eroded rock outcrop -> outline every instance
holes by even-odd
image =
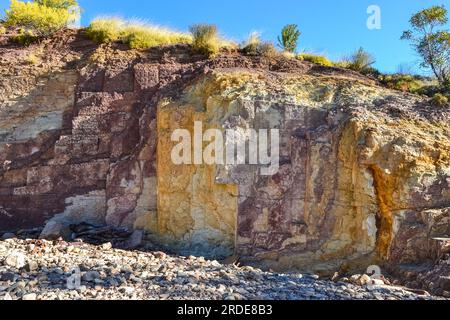
[[[237,53],[226,53],[211,61],[195,55],[186,46],[151,49],[145,52],[126,51],[119,47],[96,47],[80,34],[65,32],[59,42],[49,41],[26,49],[1,46],[0,146],[0,230],[40,226],[50,219],[71,223],[85,222],[146,230],[152,239],[182,252],[218,257],[235,256],[245,261],[276,269],[300,269],[320,271],[359,268],[381,263],[393,266],[436,260],[442,253],[442,242],[433,239],[449,237],[450,229],[450,111],[432,107],[424,98],[381,88],[373,81],[350,71],[316,66],[306,62],[243,57]],[[245,129],[278,129],[280,133],[280,167],[275,175],[263,176],[256,165],[175,165],[171,160],[173,130],[182,128],[192,132],[195,121],[202,121],[204,127],[242,132],[241,143],[246,142]],[[43,52],[41,65],[12,68],[13,64],[37,48]]]

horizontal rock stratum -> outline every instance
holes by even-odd
[[[49,221],[73,224],[84,222],[146,230],[153,240],[185,254],[195,254],[215,258],[234,257],[260,266],[277,270],[298,269],[320,271],[366,267],[375,264],[394,266],[435,261],[442,254],[443,244],[433,238],[448,238],[450,231],[450,111],[432,106],[425,98],[383,88],[374,81],[351,71],[280,58],[245,57],[236,52],[224,52],[217,58],[208,60],[192,53],[188,46],[170,46],[141,51],[126,50],[119,45],[97,47],[79,32],[66,31],[53,38],[25,48],[3,43],[0,49],[0,230],[6,231],[43,226]],[[280,133],[280,167],[274,175],[261,175],[256,165],[176,165],[171,161],[172,131],[182,128],[193,132],[194,121],[201,121],[205,129],[278,129]],[[30,63],[30,55],[38,56],[39,62]]]

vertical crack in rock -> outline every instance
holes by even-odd
[[[393,237],[393,225],[394,221],[392,212],[393,200],[393,195],[395,188],[395,180],[393,176],[385,173],[382,169],[375,165],[370,166],[373,175],[375,192],[379,208],[379,211],[376,218],[377,234],[376,251],[380,259],[385,260],[389,258],[389,252]]]

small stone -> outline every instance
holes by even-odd
[[[82,276],[82,280],[88,282],[94,282],[95,280],[100,278],[100,276],[99,272],[95,271],[88,271]]]
[[[371,279],[370,283],[373,285],[375,285],[380,286],[385,285],[384,281],[380,279]]]
[[[161,251],[157,252],[154,252],[153,255],[155,258],[163,260],[165,259],[167,255],[163,252],[159,252]]]
[[[31,260],[30,259],[25,267],[26,271],[31,272],[38,270],[39,266],[37,262]]]
[[[14,273],[10,272],[5,272],[0,275],[0,280],[2,281],[6,281],[4,282],[8,281],[13,282],[15,280],[16,276]]]
[[[122,292],[128,295],[130,295],[134,293],[135,289],[132,287],[121,287],[123,288],[118,289]]]
[[[40,239],[52,240],[56,240],[60,238],[67,240],[71,240],[72,233],[69,225],[65,223],[54,220],[50,220],[46,225],[40,235]]]
[[[77,290],[78,290],[78,292],[82,293],[86,291],[87,289],[88,288],[84,285],[80,286]]]
[[[216,260],[212,260],[214,261],[211,261],[211,265],[216,268],[223,266]],[[254,268],[249,267],[250,271]]]
[[[8,256],[5,260],[5,264],[11,267],[13,267],[17,269],[23,268],[26,264],[26,258],[24,254],[20,252],[14,252]]]
[[[34,293],[30,293],[32,294],[27,294],[22,297],[22,300],[29,301],[33,301],[37,299],[37,295]]]
[[[112,243],[110,242],[106,243],[105,243],[100,247],[104,250],[111,250],[112,248]]]
[[[350,282],[354,284],[359,284],[359,280],[361,277],[361,275],[359,274],[354,274],[356,275],[352,275],[349,279],[349,283]]]
[[[218,286],[217,291],[223,294],[224,292],[225,294],[226,288],[227,290],[226,286],[221,284],[221,285]]]
[[[7,292],[3,298],[3,300],[8,301],[9,301],[13,300],[10,294],[8,293]]]
[[[372,279],[367,275],[365,274],[363,275],[358,279],[357,284],[361,285],[362,286],[366,285],[371,283]]]
[[[144,235],[144,231],[140,230],[135,230],[130,237],[126,243],[126,247],[129,249],[134,249],[140,247],[142,244]]]

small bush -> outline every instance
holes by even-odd
[[[288,25],[287,25],[283,28],[281,33],[281,37],[278,37],[279,46],[285,50],[285,51],[293,53],[296,51],[298,45],[298,41],[302,33],[298,30],[298,26],[294,24],[290,24]]]
[[[371,67],[375,62],[375,61],[371,54],[367,52],[362,48],[359,48],[359,49],[348,57],[344,59],[342,63],[347,65],[347,68],[358,72],[363,72]]]
[[[276,58],[279,54],[278,50],[277,49],[272,42],[264,42],[260,44],[258,50],[258,54],[267,59],[272,59]]]
[[[32,54],[30,54],[27,58],[26,56],[25,62],[30,65],[34,65],[38,64],[40,60],[36,55]]]
[[[382,75],[380,71],[377,69],[373,67],[367,67],[361,71],[362,74],[368,76],[378,79]]]
[[[34,35],[39,36],[49,35],[63,28],[75,18],[73,16],[68,10],[64,9],[49,7],[45,5],[42,5],[37,2],[23,2],[16,0],[11,0],[10,8],[6,11],[5,26],[20,27],[32,31]]]
[[[438,107],[443,107],[448,106],[449,100],[446,96],[440,93],[436,93],[431,100],[432,105]]]
[[[1,35],[5,34],[7,30],[4,26],[0,25],[0,35]]]
[[[413,76],[411,75],[393,74],[395,75],[383,75],[379,76],[380,82],[389,88],[401,91],[413,93],[418,93],[423,86],[421,82]]]
[[[221,46],[220,45],[220,39],[218,35],[218,31],[217,26],[213,25],[205,24],[196,24],[190,27],[190,31],[193,37],[193,48],[198,52],[204,54],[208,56],[212,56],[216,55],[219,51]]]
[[[103,43],[108,43],[116,41],[120,39],[121,34],[124,27],[125,23],[124,21],[118,18],[112,18],[107,17],[103,18],[98,18],[91,22],[91,23],[87,29],[87,35],[94,41],[100,44]]]
[[[334,61],[334,66],[339,68],[348,69],[349,69],[350,63],[348,61],[344,60],[341,61],[335,62]]]
[[[265,58],[273,59],[279,55],[279,53],[275,46],[270,42],[262,42],[258,33],[251,33],[247,41],[243,43],[241,50],[243,54],[251,56],[261,56]]]
[[[261,45],[261,43],[260,34],[256,32],[252,32],[249,36],[247,40],[243,43],[241,51],[246,55],[254,56],[259,55],[259,49]]]
[[[182,43],[192,43],[192,37],[188,34],[172,31],[168,29],[151,25],[141,21],[126,21],[120,18],[108,17],[103,17],[94,20],[87,29],[87,35],[94,41],[98,43],[109,43],[117,41],[121,41],[129,45],[130,48],[135,49],[147,49],[155,46]]]
[[[24,29],[20,29],[17,34],[12,37],[12,41],[24,46],[27,46],[37,41],[39,37],[38,37],[34,34],[32,30]]]
[[[325,56],[302,53],[304,54],[299,54],[297,57],[297,59],[304,61],[308,61],[322,66],[333,66],[334,64],[327,58]]]
[[[129,22],[124,28],[121,34],[123,42],[128,44],[133,49],[147,49],[155,46],[164,45],[169,45],[181,43],[192,43],[192,37],[187,34],[176,32],[163,28],[149,25],[138,21],[139,22]]]

